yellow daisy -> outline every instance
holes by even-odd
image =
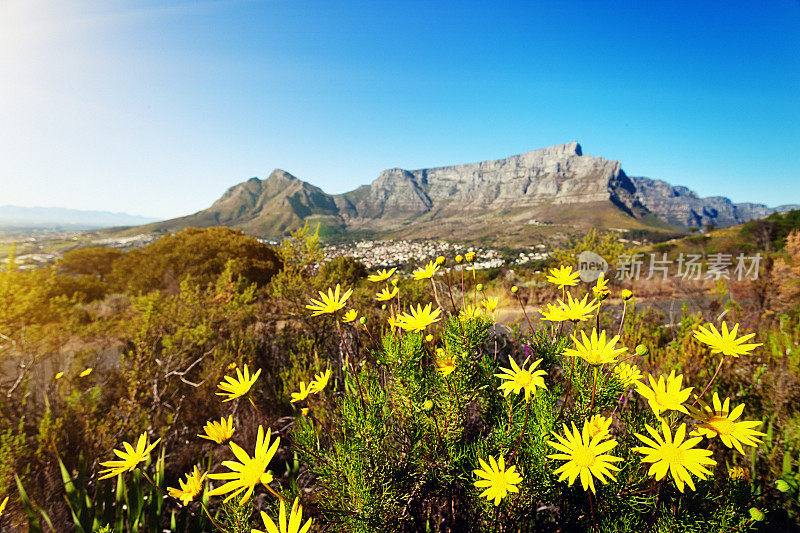
[[[467,304],[466,307],[461,310],[458,317],[465,319],[475,319],[481,317],[483,314],[483,310],[479,307]]]
[[[756,336],[752,333],[736,338],[739,325],[738,323],[734,325],[733,329],[729,331],[726,322],[723,321],[721,331],[718,331],[713,324],[708,324],[708,328],[701,326],[693,333],[696,339],[712,348],[711,353],[721,353],[725,356],[730,356],[738,358],[741,355],[747,355],[754,349],[762,345],[762,343],[742,344]]]
[[[203,491],[203,481],[206,476],[205,472],[202,476],[196,465],[192,472],[185,475],[187,481],[179,480],[180,488],[168,487],[168,493],[172,498],[180,499],[184,506],[188,505],[191,502]]]
[[[741,415],[744,409],[744,404],[739,405],[731,411],[730,406],[730,398],[726,398],[723,404],[715,391],[713,396],[712,407],[701,401],[701,408],[690,407],[691,413],[700,423],[692,435],[699,435],[708,438],[719,437],[727,447],[734,448],[744,455],[742,444],[749,446],[756,446],[762,442],[758,437],[766,435],[754,429],[762,425],[761,421],[736,421]]]
[[[82,371],[79,375],[79,377],[85,377],[92,373],[93,369],[93,368],[90,367]]]
[[[561,267],[550,269],[549,274],[547,277],[547,281],[558,286],[559,289],[562,289],[566,286],[574,286],[578,284],[579,271],[572,272],[572,266],[561,266]]]
[[[350,309],[343,315],[342,320],[343,323],[348,323],[353,322],[357,319],[358,315],[358,311],[354,309]]]
[[[542,316],[542,320],[550,321],[555,322],[560,322],[568,320],[568,319],[562,308],[560,306],[556,306],[552,304],[547,304],[547,311],[540,309],[539,312]]]
[[[393,299],[399,292],[399,288],[394,286],[391,291],[387,288],[382,289],[382,291],[376,294],[376,300],[381,301],[388,301]]]
[[[244,364],[244,372],[237,368],[236,370],[237,374],[236,378],[228,376],[226,376],[224,381],[220,382],[217,387],[224,392],[217,392],[216,395],[228,397],[222,401],[226,402],[245,395],[249,392],[255,382],[261,373],[261,369],[258,369],[251,377],[247,364]]]
[[[140,435],[135,448],[127,442],[123,442],[124,451],[114,449],[113,451],[120,459],[100,463],[100,465],[107,468],[98,472],[104,475],[99,478],[100,480],[114,477],[122,474],[128,471],[133,471],[139,464],[147,459],[150,453],[160,441],[160,438],[148,446],[147,444],[148,436],[146,432]]]
[[[607,286],[608,282],[603,273],[601,273],[598,279],[596,285],[592,289],[595,299],[601,300],[608,296],[611,293]]]
[[[315,394],[321,392],[327,385],[331,376],[332,369],[328,368],[325,373],[320,373],[315,375],[315,379],[309,384],[309,392]]]
[[[233,419],[231,414],[226,420],[223,416],[219,422],[209,421],[204,425],[205,434],[197,435],[202,438],[213,441],[219,444],[223,444],[232,438],[235,430],[233,426]]]
[[[647,446],[636,447],[631,450],[646,456],[641,461],[652,464],[647,475],[654,476],[657,481],[663,479],[669,471],[679,491],[684,493],[684,483],[689,486],[692,490],[696,490],[690,473],[701,479],[712,473],[705,466],[713,466],[717,464],[711,457],[712,451],[693,447],[701,441],[703,437],[696,437],[684,440],[686,435],[686,424],[680,424],[673,438],[668,424],[662,420],[661,425],[663,437],[650,425],[646,425],[646,430],[654,439],[636,433],[636,437]]]
[[[444,350],[441,348],[437,348],[436,353],[437,357],[436,362],[437,371],[443,376],[447,376],[451,374],[455,369],[455,358],[451,355],[446,355]]]
[[[441,309],[437,308],[431,312],[432,304],[428,303],[424,308],[418,303],[416,310],[412,305],[410,308],[410,314],[406,313],[400,314],[397,318],[397,322],[405,331],[423,331],[425,328],[441,319]]]
[[[290,400],[290,403],[294,403],[300,401],[305,400],[312,391],[311,390],[310,383],[307,387],[304,381],[300,381],[300,388],[299,392],[292,392],[291,394],[292,400]]]
[[[627,347],[615,348],[620,336],[615,336],[606,343],[606,333],[604,330],[598,337],[597,330],[593,329],[590,338],[581,330],[582,342],[573,334],[572,339],[575,345],[575,349],[569,348],[564,351],[564,356],[575,357],[579,357],[591,365],[602,365],[607,363],[611,363],[616,361],[617,356],[627,351]]]
[[[412,272],[412,276],[414,280],[431,279],[435,274],[439,268],[435,261],[431,261],[423,267]]]
[[[349,289],[340,295],[341,289],[340,284],[336,284],[335,291],[329,288],[327,295],[321,291],[319,293],[321,300],[310,299],[311,303],[305,307],[313,312],[311,316],[318,316],[324,314],[332,314],[344,307],[347,300],[351,295],[353,291]]]
[[[511,369],[500,367],[503,372],[494,375],[505,381],[498,388],[504,392],[506,397],[512,392],[519,395],[523,389],[525,392],[525,402],[530,401],[531,395],[535,396],[537,387],[547,389],[543,377],[547,375],[545,371],[534,369],[541,363],[542,359],[536,360],[526,369],[521,368],[509,355]]]
[[[396,328],[400,328],[401,326],[400,322],[399,321],[396,317],[392,316],[391,316],[387,318],[387,321],[391,330],[393,330]]]
[[[484,460],[479,458],[481,469],[474,469],[474,474],[483,479],[473,482],[476,487],[486,489],[479,495],[490,500],[494,499],[495,506],[499,505],[500,501],[510,493],[518,493],[519,489],[515,486],[522,481],[522,477],[516,472],[516,466],[510,466],[507,470],[505,467],[505,459],[501,454],[498,461],[493,456],[489,455],[489,465]]]
[[[241,462],[231,461],[225,461],[221,464],[228,468],[230,472],[210,474],[207,476],[212,479],[227,480],[225,484],[208,492],[208,496],[213,496],[230,493],[224,500],[226,502],[244,491],[240,504],[244,503],[252,494],[256,485],[260,482],[267,486],[273,479],[272,475],[266,472],[268,465],[278,448],[280,441],[280,436],[270,445],[271,430],[269,428],[265,437],[263,427],[259,426],[257,436],[254,456],[250,457],[240,446],[232,442],[229,445],[235,456]]]
[[[675,376],[674,369],[666,380],[663,375],[659,377],[658,381],[654,380],[652,375],[648,376],[650,384],[650,387],[640,382],[636,382],[636,391],[647,400],[654,413],[659,416],[662,411],[673,410],[688,414],[688,411],[683,404],[689,397],[694,387],[681,389],[682,385],[683,375]]]
[[[380,270],[375,274],[369,275],[368,278],[369,282],[378,283],[388,280],[395,272],[397,269],[396,267],[389,270],[384,269]]]
[[[643,376],[637,366],[622,362],[616,365],[613,370],[614,373],[617,378],[624,387],[628,387],[641,380]]]
[[[588,303],[588,294],[586,294],[582,300],[573,299],[570,293],[567,293],[568,301],[566,304],[560,300],[557,301],[565,318],[573,322],[584,321],[590,318],[593,312],[597,310],[600,304],[595,299]]]
[[[549,445],[562,453],[547,455],[548,458],[568,461],[553,472],[560,475],[559,481],[567,480],[570,487],[579,476],[584,491],[590,490],[595,493],[594,477],[604,484],[611,480],[616,480],[612,471],[620,471],[613,463],[623,460],[607,453],[617,445],[616,439],[604,440],[604,437],[590,435],[589,423],[585,423],[581,432],[572,422],[572,432],[564,423],[563,428],[566,437],[553,433],[558,442],[548,441]]]
[[[592,438],[597,437],[603,439],[610,436],[610,426],[613,419],[610,417],[605,417],[601,415],[594,415],[586,424],[589,434]]]
[[[284,502],[280,500],[279,516],[277,525],[264,511],[261,511],[262,520],[266,528],[266,532],[261,531],[253,528],[250,533],[308,533],[312,524],[312,519],[308,519],[302,526],[302,507],[299,503],[299,499],[296,498],[287,519]]]

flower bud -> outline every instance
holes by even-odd
[[[436,264],[440,265],[444,265],[446,261],[446,258],[443,256],[438,256],[436,259]]]
[[[426,342],[432,342],[433,340],[433,335],[431,334],[427,334],[425,338]]]
[[[387,309],[387,305],[385,304],[384,303],[381,307],[382,310],[386,310]]]
[[[643,357],[649,354],[649,350],[648,347],[642,344],[640,344],[636,346],[636,355]]]
[[[469,252],[465,254],[465,260],[468,262],[473,263],[475,260],[476,255],[475,252]]]
[[[632,291],[628,289],[624,289],[620,292],[620,296],[621,296],[623,300],[629,300],[633,295]]]
[[[519,291],[519,290],[518,286],[515,285],[511,287],[511,291],[513,294],[517,294]]]
[[[483,291],[483,284],[480,283],[476,285],[476,290],[479,292]]]
[[[459,264],[463,262],[464,258],[461,254],[455,256],[455,262]]]
[[[362,325],[366,324],[366,317],[364,317],[362,316],[359,320],[359,321]]]
[[[433,408],[433,402],[429,399],[423,403],[422,408],[425,411],[431,411]]]
[[[749,510],[750,517],[755,521],[760,522],[764,520],[765,518],[765,513],[759,509],[755,507],[751,507]]]

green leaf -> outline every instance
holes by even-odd
[[[775,482],[775,484],[777,489],[782,492],[785,493],[792,491],[792,488],[789,483],[784,480],[780,479]]]

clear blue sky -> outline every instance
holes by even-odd
[[[120,211],[157,217],[180,216],[206,207],[228,187],[253,176],[264,177],[276,166],[332,192],[343,192],[373,180],[385,167],[417,168],[492,159],[578,139],[587,154],[620,160],[628,175],[644,175],[691,187],[703,195],[725,194],[736,201],[800,204],[800,1],[653,2],[561,1],[546,2],[324,1],[282,0],[244,1],[0,0],[0,204],[53,206]]]

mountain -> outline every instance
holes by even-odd
[[[49,207],[22,207],[6,205],[0,207],[0,229],[40,229],[63,230],[84,230],[146,224],[156,221],[156,219],[122,213],[116,213],[101,211],[88,211]]]
[[[725,197],[701,198],[690,189],[643,177],[628,177],[618,161],[585,155],[577,141],[492,161],[416,170],[394,168],[383,171],[373,183],[339,195],[330,195],[282,170],[274,170],[266,180],[254,178],[229,188],[210,208],[188,216],[145,226],[135,231],[171,232],[190,226],[228,225],[255,235],[270,238],[280,237],[305,222],[319,223],[328,236],[480,239],[502,237],[500,241],[519,241],[556,232],[577,233],[593,227],[671,231],[709,224],[724,226],[741,223],[791,206],[772,208],[759,204],[735,204]]]

